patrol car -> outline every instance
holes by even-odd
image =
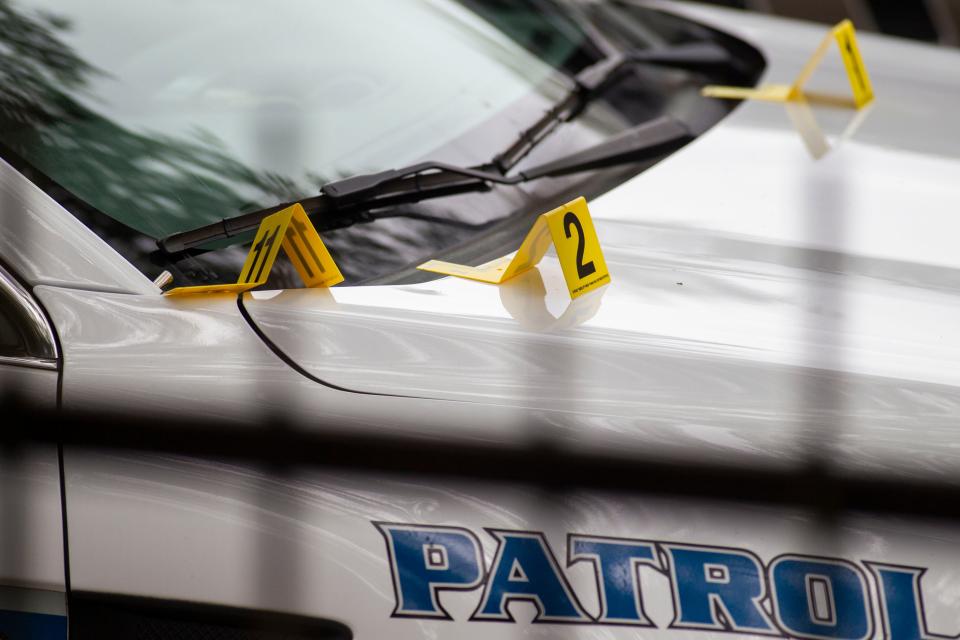
[[[5,447],[0,488],[0,634],[14,638],[243,638],[711,638],[727,634],[856,640],[919,640],[960,634],[960,528],[913,506],[937,486],[946,513],[957,488],[960,401],[958,52],[837,28],[676,3],[448,0],[279,3],[5,0],[0,3],[0,293],[0,373],[5,394],[40,415],[61,411],[59,437]],[[189,455],[154,439],[159,451],[133,446],[159,423],[185,445],[194,429],[212,449],[260,437],[264,458]],[[822,477],[888,490],[854,509],[813,510],[789,498],[800,493],[843,505]],[[89,426],[132,446],[89,446],[78,416],[114,416]],[[348,465],[307,444],[357,442]],[[270,442],[306,443],[269,457]],[[46,428],[16,421],[21,435]]]

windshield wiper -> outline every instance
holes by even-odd
[[[668,117],[662,117],[617,134],[605,141],[576,154],[527,169],[509,177],[475,168],[464,168],[438,163],[423,163],[402,169],[351,178],[326,185],[320,195],[229,218],[192,230],[173,234],[158,241],[160,247],[167,255],[186,251],[216,240],[231,237],[255,229],[266,216],[299,202],[310,217],[319,216],[316,226],[319,231],[327,231],[386,217],[418,217],[413,215],[378,216],[370,214],[370,210],[395,206],[459,193],[476,192],[490,189],[490,183],[513,185],[545,177],[558,176],[630,162],[660,157],[683,146],[695,137],[681,121]]]
[[[727,50],[712,42],[699,42],[665,47],[629,51],[612,55],[584,69],[575,76],[573,89],[532,125],[522,132],[513,144],[494,158],[491,165],[505,174],[560,125],[576,118],[591,101],[633,67],[639,65],[650,65],[698,71],[709,71],[738,69],[739,64]]]
[[[232,237],[255,229],[265,217],[296,203],[300,203],[311,217],[322,217],[316,226],[322,231],[377,219],[369,214],[371,210],[459,194],[489,190],[492,184],[513,185],[544,177],[561,175],[663,156],[692,140],[695,134],[683,123],[666,115],[627,130],[583,151],[507,176],[508,172],[558,126],[577,117],[595,97],[633,65],[646,64],[698,70],[736,65],[726,50],[713,43],[697,43],[666,48],[631,51],[606,58],[586,68],[576,75],[571,90],[518,136],[517,140],[488,164],[472,167],[461,167],[439,162],[424,162],[397,169],[347,178],[325,184],[319,195],[228,218],[190,230],[172,234],[157,241],[161,251],[169,255],[191,250],[213,241]]]

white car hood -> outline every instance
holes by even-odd
[[[890,389],[937,385],[957,416],[960,378],[960,254],[957,250],[960,140],[951,120],[960,107],[960,93],[946,85],[960,62],[960,53],[862,35],[862,48],[879,97],[867,112],[814,108],[828,134],[859,124],[855,133],[818,159],[810,153],[791,116],[803,118],[774,103],[746,103],[695,142],[658,165],[590,203],[613,280],[606,290],[569,303],[556,259],[549,256],[538,270],[499,287],[451,278],[416,285],[254,293],[243,300],[250,317],[276,347],[317,380],[355,391],[651,417],[651,406],[743,407],[756,405],[758,396],[793,398],[811,371],[830,372],[837,384],[854,384],[853,405],[890,394]],[[823,35],[824,27],[737,15],[736,31],[769,57],[768,79],[789,82]],[[845,78],[839,56],[826,61],[815,79],[842,90]],[[731,30],[724,13],[694,9],[693,16]]]

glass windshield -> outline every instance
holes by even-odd
[[[334,179],[401,166],[423,157],[468,163],[485,161],[510,142],[535,114],[569,86],[566,76],[603,56],[583,31],[577,10],[545,0],[276,0],[0,0],[0,145],[52,183],[71,207],[107,217],[92,226],[141,267],[156,238],[248,211],[317,194],[323,184]],[[180,266],[179,280],[224,280],[222,272],[243,259],[241,246],[208,260],[193,259]],[[604,136],[627,121],[607,115],[586,124]],[[363,240],[349,231],[346,245],[382,247],[375,234]],[[429,250],[464,241],[462,230],[447,238],[426,243]],[[345,274],[367,277],[376,272],[346,265]]]
[[[268,205],[280,197],[310,195],[329,179],[382,169],[385,161],[402,165],[457,137],[549,79],[552,69],[471,11],[450,0],[253,1],[223,0],[125,0],[117,3],[100,0],[28,0],[9,6],[78,56],[62,60],[49,89],[64,95],[39,96],[38,111],[69,109],[72,116],[44,126],[32,121],[4,129],[5,142],[82,199],[135,229],[155,237],[229,215],[250,204]]]

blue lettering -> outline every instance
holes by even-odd
[[[670,569],[676,615],[670,628],[733,630],[779,636],[759,602],[767,596],[761,563],[753,554],[744,550],[663,543],[663,547],[670,557]]]
[[[499,530],[487,530],[498,542],[498,547],[479,607],[470,620],[499,620],[514,621],[508,610],[509,603],[517,600],[531,602],[537,607],[537,615],[532,622],[589,622],[589,618],[584,612],[566,581],[543,535],[535,532],[515,532]]]
[[[881,614],[885,640],[931,640],[957,637],[931,633],[927,626],[921,589],[920,581],[926,569],[922,568],[891,565],[869,562],[864,562],[873,573],[877,580]]]
[[[569,537],[568,552],[568,566],[578,561],[588,561],[593,563],[597,578],[600,612],[596,621],[650,627],[655,626],[644,612],[638,577],[639,566],[644,565],[660,570],[654,544],[647,542],[573,535]]]
[[[845,561],[795,556],[782,556],[771,563],[770,571],[775,613],[782,627],[788,634],[802,638],[833,640],[864,640],[872,636],[872,618],[866,581],[861,571],[853,564]]]
[[[381,523],[374,523],[386,540],[397,604],[392,615],[400,617],[425,617],[451,619],[438,600],[438,592],[445,590],[469,590],[477,588],[482,583],[483,567],[480,543],[472,532],[464,528]]]

